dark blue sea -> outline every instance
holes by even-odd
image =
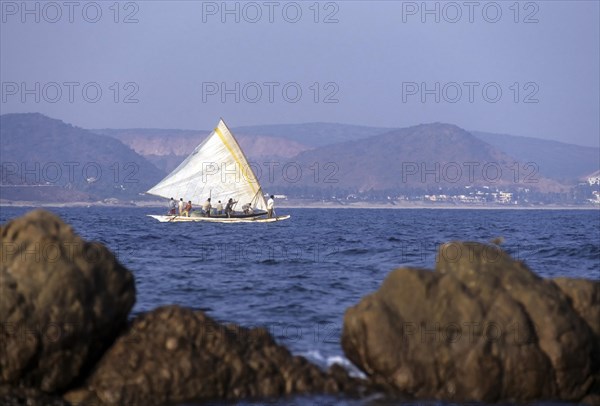
[[[216,319],[248,326],[264,326],[295,354],[299,354],[325,367],[336,361],[354,370],[341,351],[340,338],[344,310],[378,288],[390,270],[403,266],[434,268],[436,247],[441,243],[453,240],[489,241],[497,237],[504,237],[503,248],[543,277],[561,276],[600,279],[600,210],[524,210],[398,209],[279,209],[278,214],[291,214],[292,218],[284,222],[255,224],[158,223],[146,214],[163,214],[161,209],[143,208],[90,208],[50,208],[69,223],[84,239],[104,242],[135,275],[138,298],[133,313],[144,312],[164,304],[176,304],[204,310]],[[287,403],[318,404],[355,404],[352,400],[329,398],[298,398]],[[2,223],[31,209],[2,207],[0,213]]]

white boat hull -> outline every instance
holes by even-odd
[[[252,217],[238,218],[234,217],[230,218],[220,217],[191,217],[179,216],[157,215],[147,215],[161,222],[204,222],[227,223],[262,223],[282,221],[290,218],[290,215],[279,216],[270,218],[262,217]]]

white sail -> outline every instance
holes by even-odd
[[[213,208],[220,199],[224,206],[230,198],[238,202],[237,208],[249,202],[255,210],[266,210],[266,202],[260,184],[234,136],[221,119],[213,132],[174,170],[166,177],[146,193],[162,197],[189,200],[196,205],[200,204],[210,197]]]

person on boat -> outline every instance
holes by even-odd
[[[247,203],[242,206],[242,211],[243,209],[244,214],[250,214],[251,207],[251,203]]]
[[[216,209],[217,215],[222,215],[223,213],[223,205],[221,201],[219,200],[216,206]]]
[[[273,217],[274,209],[274,195],[270,195],[270,197],[267,202],[267,216],[268,218],[272,218]]]
[[[172,196],[169,202],[169,214],[172,215],[176,215],[176,210],[177,204],[173,197]]]
[[[184,208],[185,202],[184,204],[183,198],[180,198],[180,201],[178,203],[178,212],[181,217],[183,214]]]
[[[212,215],[211,214],[211,198],[209,197],[204,203],[202,206],[202,209],[204,213],[208,216]]]
[[[230,198],[226,206],[225,211],[227,217],[231,217],[231,215],[233,212],[233,206],[238,202],[232,200],[234,199]]]
[[[185,207],[183,211],[183,215],[187,216],[185,217],[190,217],[190,213],[192,210],[192,206],[191,201],[188,201],[188,202]]]

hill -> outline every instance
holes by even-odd
[[[569,188],[555,179],[575,183],[598,169],[596,149],[529,138],[485,133],[473,134],[454,125],[440,123],[426,124],[400,129],[389,129],[336,124],[310,123],[304,124],[240,127],[234,131],[266,191],[301,196],[327,196],[363,193],[385,197],[390,193],[413,195],[428,193],[439,195],[446,193],[472,195],[482,188],[492,191],[552,194],[564,202]],[[144,199],[139,194],[147,190],[180,163],[210,132],[201,130],[124,129],[85,130],[39,114],[32,113],[0,115],[1,133],[2,199],[18,200],[59,201],[86,201],[112,197],[123,199]]]
[[[300,124],[261,125],[239,127],[231,129],[236,134],[259,135],[283,138],[311,147],[317,147],[362,139],[389,132],[392,128],[374,127],[332,123],[305,123]]]
[[[537,166],[539,173],[545,177],[559,181],[574,184],[582,177],[600,168],[600,148],[583,146],[537,138],[477,131],[470,131],[471,134],[488,144],[492,145],[511,157],[523,163],[531,162]],[[391,128],[361,126],[331,123],[306,123],[308,124],[267,125],[240,127],[234,130],[236,134],[241,130],[246,134],[260,134],[283,138],[299,142],[310,148],[333,145],[338,143],[356,141],[391,132]]]
[[[541,174],[547,177],[561,181],[574,182],[600,168],[600,148],[588,147],[548,140],[544,140],[536,138],[483,132],[471,132],[477,137],[497,147],[506,153],[523,162],[535,162],[539,168]]]
[[[164,176],[162,172],[140,155],[116,139],[95,134],[89,131],[37,113],[9,114],[0,116],[0,152],[2,199],[63,202],[74,201],[89,201],[107,198],[136,199],[143,198],[139,195]]]
[[[265,125],[232,128],[249,159],[259,162],[270,160],[280,162],[312,149],[350,142],[356,142],[395,131],[389,128],[361,126],[331,123],[305,123],[307,124]],[[474,136],[523,164],[532,163],[540,175],[564,183],[574,184],[582,177],[600,168],[600,149],[534,138],[482,132],[469,132]],[[117,138],[166,172],[171,170],[187,156],[202,139],[208,135],[210,131],[138,129],[92,131]]]
[[[566,189],[554,181],[542,177],[534,167],[530,167],[455,125],[435,123],[394,130],[364,139],[325,146],[303,152],[283,165],[280,178],[274,182],[277,187],[302,187],[321,186],[359,192],[374,190],[436,190],[440,189],[489,186],[510,189],[526,188],[546,192],[560,192]],[[298,171],[304,176],[296,180]],[[314,176],[319,169],[319,177]]]
[[[211,131],[197,130],[128,129],[100,129],[91,131],[95,133],[112,137],[117,139],[145,157],[157,167],[167,173],[171,171],[193,151],[197,145],[209,135]],[[247,157],[253,161],[278,160],[290,158],[303,151],[310,149],[311,147],[286,138],[260,135],[251,135],[233,130],[238,140]]]

